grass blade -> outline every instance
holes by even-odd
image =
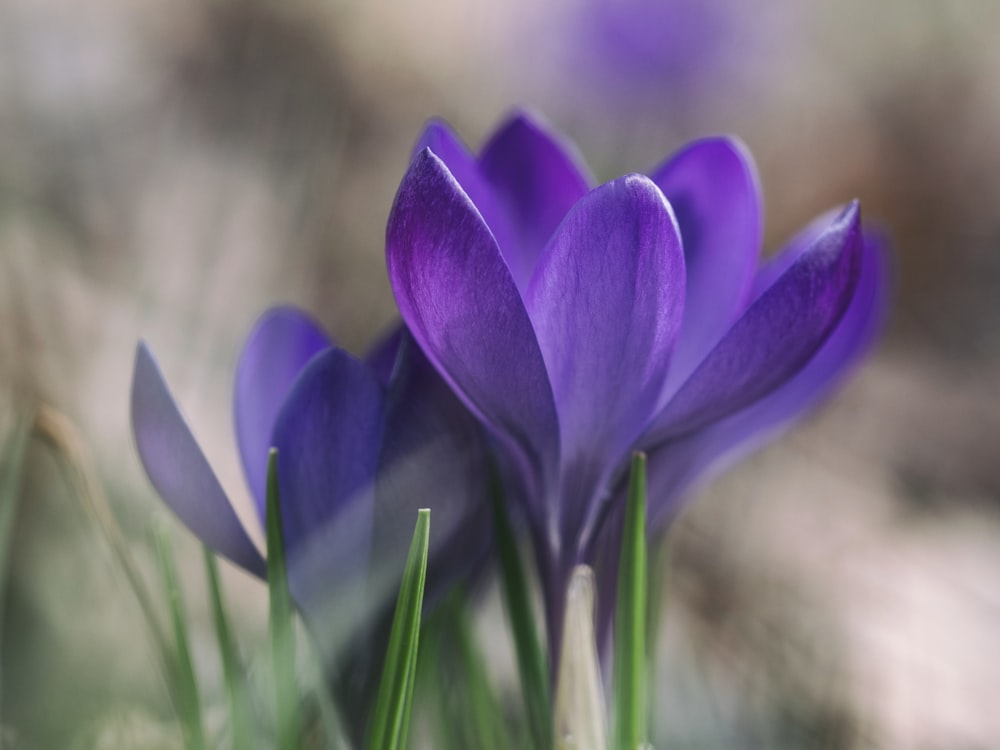
[[[395,612],[368,745],[369,750],[404,750],[406,744],[416,667],[429,542],[430,511],[422,508],[419,513],[401,584]]]
[[[465,600],[457,601],[453,610],[455,635],[463,669],[468,708],[468,716],[471,721],[477,747],[483,750],[508,750],[515,747],[503,716],[500,702],[494,691],[481,653],[477,645]]]
[[[8,437],[4,443],[0,457],[0,630],[3,623],[3,613],[11,539],[21,500],[22,476],[32,431],[33,417],[18,414]]]
[[[243,669],[229,623],[222,596],[217,562],[214,553],[207,547],[203,545],[203,550],[210,600],[230,711],[232,746],[235,749],[251,747],[252,730],[251,713],[248,690]]]
[[[547,661],[539,639],[532,611],[526,576],[523,569],[516,540],[505,511],[502,484],[494,467],[490,478],[491,496],[494,512],[494,528],[503,594],[514,643],[525,709],[535,749],[541,750],[550,746],[552,734],[551,700]]]
[[[646,515],[646,456],[641,453],[635,453],[632,460],[618,580],[614,635],[614,714],[615,718],[614,749],[619,750],[636,750],[644,746],[646,727],[646,684],[647,564]]]
[[[288,586],[287,569],[282,522],[280,511],[280,495],[277,473],[277,451],[272,448],[269,455],[268,465],[266,503],[267,569],[270,601],[269,606],[269,617],[273,674],[275,690],[275,710],[278,750],[295,750],[300,747],[299,736],[301,728],[299,713],[299,691],[295,668],[295,640],[292,603]]]
[[[86,511],[96,522],[131,589],[138,603],[150,632],[169,687],[172,691],[170,669],[173,659],[170,640],[161,624],[152,599],[140,573],[140,568],[131,553],[130,547],[117,523],[94,469],[85,445],[73,424],[65,415],[49,406],[40,404],[35,419],[35,432],[52,450],[63,475],[80,500]]]
[[[184,731],[186,746],[191,750],[201,750],[206,747],[202,722],[199,692],[190,650],[184,606],[172,550],[167,533],[164,528],[158,526],[153,529],[154,539],[167,600],[174,637],[174,658],[171,671],[175,688],[174,696]]]
[[[21,498],[22,475],[31,436],[33,418],[22,415],[18,415],[0,453],[0,608],[3,603],[2,591],[6,584],[7,568],[9,561],[8,550]],[[0,612],[0,624],[2,624],[2,612]]]

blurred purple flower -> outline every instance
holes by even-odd
[[[569,23],[570,60],[577,71],[584,70],[589,79],[596,82],[612,95],[636,98],[655,93],[668,100],[682,90],[691,89],[722,67],[727,57],[738,55],[739,28],[747,15],[738,4],[707,0],[588,0],[571,6],[575,23]]]
[[[397,329],[371,351],[364,363],[336,346],[309,317],[291,308],[274,308],[260,318],[246,344],[237,369],[234,400],[236,433],[242,462],[262,530],[264,525],[267,463],[270,446],[277,447],[281,509],[291,593],[319,644],[330,647],[324,657],[337,660],[337,651],[384,616],[394,598],[418,507],[432,507],[433,517],[427,591],[430,599],[486,558],[490,544],[489,512],[482,480],[484,455],[478,427],[402,329]],[[132,393],[132,425],[138,451],[149,478],[165,502],[205,544],[257,576],[265,575],[265,561],[245,529],[177,407],[150,351],[142,342],[137,348]]]
[[[576,563],[597,563],[603,586],[600,617],[604,629],[613,606],[613,571],[618,559],[618,526],[630,453],[639,448],[649,453],[649,529],[661,528],[676,510],[678,497],[720,460],[756,444],[821,400],[866,351],[881,321],[885,292],[884,252],[878,240],[863,235],[857,203],[815,222],[773,259],[761,264],[762,206],[755,166],[741,143],[721,136],[692,143],[645,176],[633,174],[594,188],[571,151],[535,121],[518,114],[497,130],[476,158],[442,122],[429,125],[399,189],[386,231],[389,277],[405,323],[434,366],[495,439],[506,470],[508,490],[521,500],[544,589],[550,644],[557,643],[568,576]]]

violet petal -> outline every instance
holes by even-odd
[[[854,293],[860,272],[862,243],[859,210],[856,203],[850,205],[832,225],[748,309],[682,386],[652,424],[646,442],[656,443],[697,429],[740,410],[766,395],[794,375],[811,359],[840,321]]]
[[[489,555],[492,539],[491,510],[489,506],[485,441],[477,421],[452,392],[407,332],[402,335],[400,363],[387,396],[386,430],[380,458],[375,503],[376,524],[374,530],[372,562],[384,569],[380,579],[392,581],[390,597],[393,601],[419,508],[430,508],[432,515],[425,601],[431,606],[457,579],[468,577]]]
[[[333,595],[329,590],[332,573],[344,582],[362,575],[367,568],[370,544],[375,476],[383,430],[384,396],[382,386],[363,363],[335,346],[315,356],[300,375],[279,413],[274,430],[274,445],[278,451],[278,470],[283,528],[287,546],[290,588],[297,602],[315,617],[319,601]]]
[[[504,212],[506,234],[494,233],[517,286],[523,292],[527,287],[537,262],[549,239],[573,205],[588,192],[589,182],[574,151],[532,118],[519,112],[499,128],[482,151],[479,162],[482,173],[492,188],[495,200]],[[475,203],[477,197],[469,193]]]
[[[661,189],[675,212],[683,243],[687,275],[687,299],[682,329],[664,391],[664,402],[686,379],[725,333],[744,307],[760,254],[763,228],[761,191],[755,165],[746,147],[738,141],[722,136],[693,142],[652,172],[652,179]]]
[[[314,355],[332,344],[317,323],[304,313],[290,307],[278,307],[267,311],[258,320],[245,345],[237,367],[234,394],[234,410],[236,434],[245,474],[262,524],[264,525],[267,464],[273,429],[280,408],[299,373]]]
[[[544,483],[558,457],[558,424],[552,394],[538,342],[519,293],[491,233],[464,191],[437,156],[427,150],[417,156],[402,182],[388,221],[386,254],[389,277],[402,317],[423,351],[460,398],[506,446],[520,454],[528,469]]]
[[[669,206],[659,189],[645,176],[631,175],[595,188],[571,210],[545,250],[527,291],[526,303],[548,371],[558,410],[564,471],[571,475],[563,490],[564,533],[575,534],[574,524],[592,511],[585,487],[601,487],[603,477],[582,477],[613,466],[643,430],[663,384],[680,327],[684,306],[684,261],[678,229]]]
[[[889,288],[886,243],[878,234],[865,232],[859,280],[846,312],[835,329],[805,367],[792,378],[767,396],[747,408],[696,433],[651,449],[649,456],[649,511],[651,528],[664,525],[676,510],[678,498],[700,479],[740,459],[774,437],[831,395],[868,352],[885,321]]]
[[[248,535],[179,410],[152,354],[144,342],[139,342],[136,352],[131,397],[131,413],[132,427],[139,455],[147,474],[160,496],[189,529],[206,544],[238,565],[259,576],[263,576],[266,568],[264,560]]]
[[[364,358],[366,363],[384,387],[388,387],[390,381],[396,369],[402,340],[406,334],[405,326],[397,323],[384,332],[368,351]]]

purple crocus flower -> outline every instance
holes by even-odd
[[[617,514],[621,514],[629,455],[637,448],[648,452],[650,530],[662,528],[676,510],[678,497],[718,462],[772,434],[825,396],[866,349],[879,325],[885,290],[882,248],[863,232],[856,202],[814,223],[772,260],[760,264],[762,206],[756,170],[745,147],[729,137],[708,138],[690,144],[645,176],[632,174],[594,188],[572,152],[536,121],[518,114],[499,128],[476,158],[442,122],[429,125],[399,189],[386,231],[389,276],[404,322],[439,373],[493,436],[506,470],[508,489],[519,500],[530,531],[544,591],[551,646],[558,643],[567,578],[575,564],[603,562],[601,620],[613,609],[612,571],[618,556]]]
[[[739,58],[746,28],[757,19],[740,4],[716,0],[587,0],[568,9],[569,18],[562,19],[566,28],[563,41],[569,48],[569,60],[578,75],[581,68],[605,93],[620,99],[628,97],[634,101],[644,97],[660,103],[697,89],[697,84],[707,82],[729,62]]]
[[[395,597],[418,507],[432,507],[432,528],[427,590],[429,600],[485,559],[490,546],[489,514],[482,481],[484,456],[479,427],[446,386],[403,329],[396,330],[372,350],[364,363],[335,345],[308,315],[282,306],[261,316],[246,344],[237,368],[234,407],[238,445],[263,539],[267,461],[271,445],[278,448],[278,472],[290,591],[308,626],[336,672],[341,668],[340,651],[350,641],[352,653],[345,657],[352,672],[369,630],[382,621]],[[264,557],[239,518],[182,416],[149,349],[141,342],[137,349],[132,394],[132,424],[139,455],[154,486],[171,509],[208,546],[258,577],[265,573]]]

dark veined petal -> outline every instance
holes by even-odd
[[[771,287],[792,264],[796,262],[831,225],[835,222],[840,211],[831,209],[813,220],[802,230],[795,235],[781,250],[760,265],[755,274],[748,299],[752,303]]]
[[[402,340],[406,334],[405,326],[397,323],[382,334],[369,350],[365,357],[366,363],[384,387],[388,387],[390,381],[396,368]]]
[[[422,350],[471,411],[482,420],[497,437],[532,465],[528,469],[543,482],[558,458],[558,425],[552,394],[538,342],[520,296],[495,241],[470,200],[439,158],[426,150],[416,157],[400,186],[388,221],[386,254],[389,277],[402,317]]]
[[[371,534],[375,477],[384,423],[384,395],[382,386],[363,363],[335,346],[315,356],[301,373],[279,413],[274,430],[274,444],[278,451],[278,470],[283,528],[288,552],[289,582],[295,600],[315,619],[319,600],[333,595],[337,584],[362,575],[367,568]]]
[[[800,372],[770,394],[747,408],[696,433],[652,448],[649,456],[650,516],[651,527],[664,524],[676,510],[678,498],[703,477],[741,458],[774,437],[827,398],[853,370],[868,352],[885,321],[889,291],[889,274],[885,239],[877,234],[866,231],[858,283],[845,314],[823,345]]]
[[[246,477],[262,523],[265,518],[265,497],[268,453],[271,447],[272,432],[279,411],[296,377],[315,354],[332,344],[317,323],[304,313],[290,307],[278,307],[265,312],[256,323],[245,345],[237,367],[234,394],[234,411],[237,440]]]
[[[178,408],[152,354],[144,343],[139,342],[136,352],[131,397],[132,428],[139,455],[147,474],[160,496],[193,533],[211,548],[258,576],[264,576],[265,562],[245,530]]]
[[[854,293],[860,273],[862,242],[859,208],[855,202],[753,303],[679,390],[651,426],[645,442],[653,444],[695,430],[747,407],[796,375],[823,344],[841,319]]]
[[[763,233],[762,200],[757,172],[750,153],[741,142],[725,137],[714,137],[693,142],[652,172],[652,179],[661,189],[675,212],[684,248],[687,276],[686,304],[683,325],[664,392],[664,400],[680,386],[725,333],[744,307],[760,254]]]
[[[769,395],[747,408],[702,430],[649,447],[648,464],[649,529],[653,534],[664,528],[682,506],[682,499],[697,485],[764,444],[828,398],[867,354],[885,321],[889,291],[889,275],[885,240],[880,235],[865,231],[860,277],[848,308],[837,327],[805,367],[794,377]],[[613,511],[603,520],[599,537],[586,559],[594,559],[599,591],[597,621],[598,643],[606,647],[613,613],[624,504],[623,487],[618,494]]]
[[[461,578],[467,580],[490,553],[492,537],[491,510],[489,505],[485,442],[480,426],[450,389],[406,331],[401,337],[400,360],[387,396],[386,429],[379,464],[372,562],[384,571],[380,578],[392,582],[389,592],[394,599],[418,508],[431,508],[432,516],[425,602],[430,607],[452,583]]]
[[[571,210],[546,249],[526,293],[526,303],[549,374],[559,416],[563,466],[570,472],[573,485],[593,467],[610,470],[646,426],[660,393],[680,327],[684,306],[684,260],[677,225],[663,194],[647,177],[632,174],[594,189]],[[587,505],[586,491],[568,489],[563,503]],[[564,508],[570,515],[590,508]],[[601,477],[590,477],[585,484],[600,482]]]
[[[537,262],[549,239],[573,205],[588,192],[590,181],[580,166],[582,162],[571,147],[563,143],[536,120],[520,112],[510,118],[492,137],[481,153],[479,163],[483,175],[492,188],[496,201],[505,214],[506,233],[494,232],[518,288],[523,292],[527,287]]]
[[[499,203],[492,188],[484,176],[477,160],[469,151],[461,140],[447,124],[435,119],[427,125],[416,146],[413,158],[416,159],[424,149],[428,149],[441,160],[469,198],[498,242],[505,242],[513,235],[503,208]]]

